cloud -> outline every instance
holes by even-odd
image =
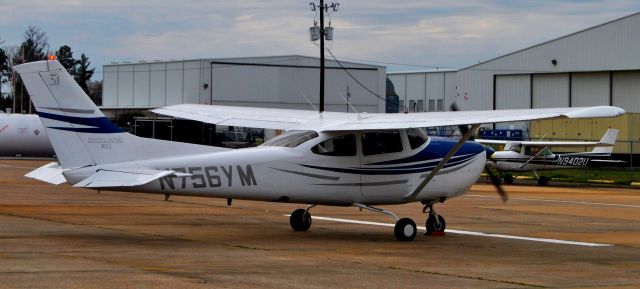
[[[319,48],[308,41],[307,28],[313,24],[314,16],[306,2],[285,0],[211,1],[185,0],[181,1],[123,0],[102,1],[64,0],[58,1],[22,0],[0,3],[0,24],[3,28],[0,38],[6,40],[6,44],[18,44],[27,25],[38,25],[48,33],[52,48],[64,44],[70,45],[77,54],[84,52],[99,66],[112,61],[197,58],[299,54],[316,56]],[[380,61],[452,67],[463,67],[623,16],[640,9],[640,2],[630,0],[555,1],[551,0],[525,1],[492,0],[480,1],[445,1],[408,0],[402,1],[362,0],[342,1],[339,11],[326,18],[335,28],[335,41],[329,44],[338,57],[376,60]],[[390,70],[398,68],[390,64]]]

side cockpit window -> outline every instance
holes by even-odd
[[[312,148],[312,152],[316,154],[330,156],[356,156],[356,140],[355,135],[345,135],[343,136],[335,137],[322,142]]]
[[[424,130],[420,128],[410,128],[406,130],[406,131],[408,139],[411,149],[415,149],[423,145],[428,139],[428,138]]]
[[[373,155],[398,152],[401,152],[403,149],[400,131],[395,130],[391,131],[385,131],[365,133],[362,134],[362,139],[363,155]]]

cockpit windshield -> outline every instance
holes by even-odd
[[[301,144],[311,139],[315,138],[319,136],[317,132],[313,131],[297,131],[288,131],[262,144],[262,146],[268,146],[291,147],[296,147]]]
[[[553,154],[548,147],[542,146],[527,146],[525,149],[525,155],[529,155],[534,156],[532,155],[543,156],[549,156],[553,155]]]
[[[504,150],[506,151],[510,151],[520,153],[522,148],[522,145],[519,143],[512,143],[508,142],[505,146]]]

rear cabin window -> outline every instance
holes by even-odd
[[[335,137],[322,142],[312,148],[312,152],[316,154],[328,156],[356,156],[356,140],[355,135],[345,135],[343,136]]]
[[[411,149],[415,149],[419,147],[425,143],[428,139],[428,138],[424,130],[420,128],[411,128],[406,130],[408,138],[408,139]]]
[[[311,139],[315,138],[319,136],[317,132],[313,131],[289,131],[276,137],[262,144],[262,146],[269,146],[292,147],[296,147],[301,144]]]
[[[400,131],[393,130],[395,131],[387,131],[367,133],[362,134],[363,155],[373,155],[389,153],[400,152],[403,150]]]

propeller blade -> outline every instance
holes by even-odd
[[[485,172],[490,176],[491,182],[495,187],[503,202],[506,203],[508,200],[508,196],[504,189],[502,188],[501,183],[500,176],[494,173],[490,168],[488,163],[486,163],[484,168]],[[458,128],[462,135],[466,134],[469,130],[469,125],[459,125]],[[451,111],[460,111],[460,110],[456,102],[453,102],[450,107]],[[487,159],[489,159],[494,150],[485,146],[485,150],[487,151]],[[473,137],[470,137],[469,140],[473,140]]]
[[[494,173],[489,166],[488,162],[485,166],[485,172],[489,175],[491,182],[495,187],[503,202],[506,203],[508,200],[508,196],[505,190],[502,188],[501,183],[500,176]]]

